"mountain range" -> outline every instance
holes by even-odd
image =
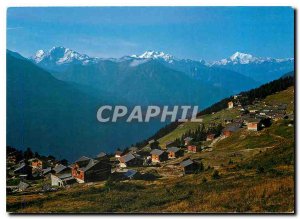
[[[255,57],[249,54],[237,52],[228,58],[213,62],[209,64],[211,66],[238,72],[244,75],[252,78],[257,81],[261,83],[265,83],[281,76],[285,72],[291,72],[294,68],[294,58],[290,58],[278,59],[267,57],[268,58]]]
[[[79,53],[70,49],[62,47],[53,47],[52,49],[46,52],[43,50],[38,50],[30,59],[36,64],[50,71],[56,71],[63,72],[67,70],[69,66],[76,65],[84,66],[102,64],[106,62],[112,62],[122,65],[126,64],[130,67],[134,67],[145,64],[150,61],[156,61],[172,69],[183,72],[193,78],[199,79],[208,83],[217,85],[223,82],[225,78],[218,80],[222,75],[228,77],[241,77],[241,75],[245,76],[249,79],[253,79],[256,83],[262,84],[279,77],[284,73],[294,70],[294,58],[281,58],[281,59],[266,57],[256,57],[250,54],[238,52],[236,52],[229,57],[217,61],[207,62],[203,60],[179,59],[171,55],[164,52],[150,51],[146,51],[140,55],[129,55],[118,58],[105,58],[91,57],[87,55]],[[219,73],[221,68],[222,74]]]
[[[236,53],[228,59],[210,63],[200,60],[180,59],[163,52],[147,51],[139,55],[130,55],[119,58],[105,58],[91,57],[63,47],[53,47],[50,51],[39,50],[31,58],[26,58],[15,52],[7,51],[7,144],[24,149],[29,147],[44,154],[51,154],[73,160],[84,151],[90,156],[101,151],[111,152],[118,147],[124,147],[150,136],[165,124],[155,121],[143,124],[122,122],[111,124],[101,124],[96,119],[96,113],[98,108],[103,105],[125,105],[131,107],[137,105],[198,105],[202,109],[209,106],[223,98],[258,86],[265,82],[273,80],[294,69],[294,59],[285,59],[257,58],[248,54]]]

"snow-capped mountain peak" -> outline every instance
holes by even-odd
[[[38,50],[35,55],[34,58],[36,62],[36,63],[40,62],[43,58],[45,54],[45,51],[43,50]]]
[[[235,52],[229,59],[234,62],[238,62],[242,64],[249,64],[247,63],[252,62],[256,60],[257,60],[257,58],[252,56],[253,55],[239,52]]]
[[[149,59],[162,59],[167,62],[171,62],[175,59],[174,56],[171,55],[160,51],[161,52],[150,50],[148,51],[146,51],[140,55],[131,55],[132,58]]]
[[[293,61],[292,57],[290,60],[289,58],[285,59],[276,59],[268,57],[256,57],[250,54],[240,52],[236,52],[233,54],[228,58],[222,59],[218,61],[215,61],[207,65],[211,66],[215,66],[214,65],[218,66],[223,65],[235,65],[240,64],[242,65],[247,64],[251,64],[251,63],[255,64],[259,64],[267,62],[276,62]]]
[[[290,63],[294,62],[294,58],[287,58],[277,59],[268,57],[264,58],[260,57],[256,57],[250,54],[241,52],[236,52],[227,58],[222,59],[218,61],[206,62],[203,60],[179,59],[171,55],[161,51],[156,51],[150,50],[146,51],[139,55],[126,56],[119,58],[102,58],[90,57],[87,55],[79,53],[71,49],[60,46],[51,48],[49,51],[42,50],[38,50],[30,59],[35,63],[41,66],[55,69],[62,65],[78,64],[83,65],[95,64],[101,61],[105,60],[118,63],[119,62],[129,62],[131,67],[135,67],[142,64],[152,60],[156,60],[171,67],[178,66],[179,70],[184,66],[189,66],[189,68],[197,68],[201,65],[206,65],[207,67],[218,66],[226,67],[244,65],[251,65],[281,63]]]
[[[77,63],[87,64],[88,63],[95,60],[95,58],[91,58],[85,54],[81,54],[68,48],[63,47],[59,46],[60,47],[54,47],[47,52],[43,50],[38,50],[35,55],[31,58],[35,63],[39,63],[44,61],[47,62],[51,62],[59,65],[64,64],[76,62]]]
[[[258,60],[258,58],[253,56],[253,55],[245,53],[239,52],[237,51],[228,58],[213,62],[212,65],[219,65],[236,64],[250,64],[248,63],[254,62]]]

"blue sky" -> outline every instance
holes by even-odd
[[[106,57],[120,57],[124,55],[139,54],[146,50],[152,50],[163,51],[180,58],[203,59],[210,61],[228,57],[236,51],[248,53],[262,57],[286,58],[294,56],[294,10],[289,7],[151,7],[91,7],[81,8],[51,7],[49,8],[9,8],[7,12],[7,48],[20,53],[25,56],[29,56],[39,49],[49,50],[54,46],[64,46],[91,56]]]

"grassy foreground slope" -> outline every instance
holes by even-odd
[[[134,180],[118,182],[108,181],[91,184],[82,184],[54,192],[46,193],[7,196],[7,210],[11,212],[78,212],[82,213],[99,212],[159,212],[248,212],[293,212],[295,191],[294,184],[294,127],[288,125],[288,120],[279,120],[260,132],[252,132],[242,129],[231,136],[218,142],[213,146],[211,151],[205,151],[194,154],[186,154],[183,158],[166,162],[159,167],[143,167],[137,168],[142,172],[154,172],[162,177],[155,180]],[[175,171],[178,163],[188,157],[203,162],[205,170],[197,174],[183,175]],[[286,90],[267,97],[264,102],[288,103],[288,110],[293,110],[294,92],[294,86]],[[160,139],[160,143],[178,137],[186,131],[195,127],[193,123],[185,123],[181,127],[183,131],[179,128]],[[216,121],[229,113],[237,115],[237,110],[224,110],[211,115],[203,115],[204,122]]]

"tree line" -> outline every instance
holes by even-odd
[[[294,76],[290,75],[288,75],[288,76],[280,78],[276,80],[272,81],[257,88],[249,90],[249,91],[239,93],[243,98],[240,99],[241,104],[245,106],[250,104],[256,99],[262,99],[269,95],[273,94],[277,92],[282,91],[288,88],[289,87],[294,85]],[[228,102],[233,100],[233,96],[226,98],[216,103],[197,114],[198,116],[220,111],[227,108],[227,106]]]
[[[12,155],[14,155],[16,159],[16,162],[18,162],[22,160],[28,161],[28,160],[33,158],[37,158],[44,161],[49,161],[47,160],[55,161],[56,159],[54,156],[50,155],[47,156],[41,155],[37,152],[33,152],[30,147],[23,151],[10,146],[9,147],[8,145],[6,150],[7,156]],[[59,162],[64,165],[68,165],[68,161],[65,159],[63,159],[59,161]]]

